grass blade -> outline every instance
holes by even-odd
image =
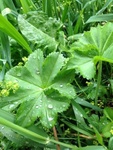
[[[36,6],[34,4],[32,0],[25,0],[27,1],[23,0],[25,1],[21,0],[20,1],[23,8],[24,13],[26,13],[32,10],[36,10]]]
[[[14,27],[11,23],[0,14],[0,30],[5,33],[7,34],[16,40],[21,46],[25,48],[25,51],[26,49],[28,53],[31,53],[32,51],[27,43],[21,35]]]
[[[113,0],[108,0],[104,5],[101,10],[100,10],[95,14],[97,15],[102,14],[100,13],[104,13],[103,12],[113,1]]]
[[[92,16],[85,22],[88,23],[95,22],[108,21],[113,21],[113,14],[112,14],[108,13],[110,14],[97,15]]]

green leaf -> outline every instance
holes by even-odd
[[[16,133],[11,129],[6,126],[5,126],[1,124],[0,125],[0,133],[4,136],[9,140],[13,142],[14,143],[15,143],[19,146],[20,144],[20,146],[25,144],[27,142],[28,144],[28,141],[31,143],[32,138],[31,140],[29,140],[24,137]],[[0,109],[0,117],[1,117],[7,120],[7,121],[11,121],[10,122],[14,123],[15,119],[15,116],[9,112],[2,109]],[[35,133],[37,133],[45,137],[47,137],[47,136],[43,130],[39,127],[37,125],[37,128],[34,124],[33,126],[28,128],[28,130],[34,131],[35,129]],[[34,143],[30,144],[32,145],[34,144]],[[41,142],[42,144],[42,141]]]
[[[88,19],[86,23],[97,22],[108,21],[112,21],[113,19],[113,14],[109,14],[111,13],[107,14],[97,15],[92,16]]]
[[[111,86],[111,90],[113,94],[113,80],[111,79],[109,81]]]
[[[0,30],[5,33],[7,34],[16,40],[21,46],[25,48],[25,50],[27,50],[30,54],[32,51],[29,46],[25,40],[21,35],[14,27],[11,23],[0,14]]]
[[[106,148],[101,146],[85,146],[87,147],[82,147],[78,149],[79,150],[79,149],[82,150],[106,150]]]
[[[67,64],[67,68],[69,69],[71,68],[75,68],[76,72],[81,74],[84,78],[90,79],[94,78],[94,77],[96,73],[96,66],[97,62],[101,61],[105,61],[111,63],[113,63],[113,49],[113,42],[112,44],[113,38],[113,24],[111,23],[107,23],[103,26],[98,25],[97,27],[92,27],[90,31],[84,32],[83,36],[77,41],[74,42],[71,46],[71,50],[73,51],[73,55],[72,56],[69,60]]]
[[[69,144],[64,143],[48,138],[50,137],[46,137],[43,135],[44,136],[37,134],[39,133],[36,133],[27,129],[17,125],[1,117],[0,118],[0,124],[3,124],[1,125],[6,126],[10,128],[14,131],[20,134],[21,135],[22,135],[28,138],[28,139],[32,139],[30,140],[34,141],[38,143],[45,144],[50,144],[50,142],[54,143],[55,144],[61,145],[68,148],[76,150],[78,150],[77,146],[75,144],[74,146]]]
[[[104,12],[104,10],[108,8],[108,7],[112,2],[112,0],[107,0],[104,5],[96,14],[100,14]]]
[[[49,17],[44,12],[40,11],[36,12],[38,11],[30,11],[32,12],[28,12],[26,15],[26,19],[27,21],[38,29],[39,29],[43,32],[50,36],[51,37],[55,38],[57,35],[58,37],[57,33],[60,28],[61,28],[62,24],[60,21],[55,18]]]
[[[21,16],[23,15],[19,15],[18,18],[18,22],[20,29],[22,33],[27,39],[29,42],[30,42],[34,45],[35,44],[37,48],[42,47],[44,49],[48,49],[49,52],[55,51],[57,47],[58,44],[57,43],[54,38],[51,37],[43,32],[42,31],[31,24],[26,20]]]
[[[113,150],[113,138],[112,136],[109,140],[109,142],[108,146],[109,150]]]
[[[84,118],[88,120],[90,124],[89,118],[90,119],[87,115],[86,113],[80,105],[73,100],[72,99],[72,103],[74,114],[75,114],[76,120],[78,124],[77,123],[78,127],[79,127],[86,130],[87,131],[91,131],[93,130],[89,127],[87,125],[84,119]]]
[[[78,97],[75,99],[76,103],[77,103],[86,107],[92,108],[94,110],[99,111],[103,111],[98,107],[93,105],[87,101]]]
[[[102,133],[104,136],[104,137],[109,138],[111,136],[111,132],[109,131],[113,130],[113,122],[109,122],[104,128],[103,126]]]
[[[85,130],[78,127],[74,124],[71,123],[67,121],[62,120],[62,122],[63,122],[72,129],[83,134],[88,136],[93,137],[91,133]]]
[[[102,145],[104,145],[103,142],[103,138],[102,137],[96,128],[93,126],[94,132],[95,132],[97,141]]]
[[[38,49],[29,56],[28,61],[29,62],[26,62],[25,66],[17,66],[11,69],[6,75],[5,80],[16,81],[19,85],[19,89],[14,93],[10,93],[8,97],[2,97],[0,103],[0,107],[2,107],[17,102],[21,105],[20,106],[17,112],[17,123],[22,125],[23,126],[27,126],[31,125],[39,116],[41,122],[45,127],[50,128],[56,123],[57,116],[57,112],[58,113],[62,112],[68,108],[70,104],[70,100],[74,98],[75,96],[75,92],[72,85],[70,83],[73,77],[72,74],[74,75],[74,72],[69,70],[63,70],[62,68],[64,64],[65,59],[61,53],[55,52],[51,53],[48,57],[44,59],[42,51]],[[68,74],[68,76],[64,75]]]
[[[113,109],[109,107],[106,107],[104,110],[104,115],[105,113],[106,117],[112,121],[113,121]]]
[[[89,79],[94,78],[94,76],[96,72],[96,68],[92,59],[93,58],[86,57],[88,56],[80,55],[76,53],[75,56],[71,57],[68,62],[67,65],[67,67],[68,69],[73,68],[74,69],[75,67],[76,73],[80,73],[83,77]]]
[[[36,10],[36,6],[34,4],[32,0],[25,0],[27,1],[20,0],[21,3],[23,8],[24,13],[26,13],[32,10]]]

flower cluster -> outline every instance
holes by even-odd
[[[111,127],[110,133],[113,135],[113,127]]]
[[[11,91],[12,92],[14,93],[18,90],[19,86],[18,84],[15,80],[14,82],[10,81],[2,81],[4,82],[0,82],[0,97],[5,97],[9,95]]]
[[[23,66],[28,60],[28,58],[26,57],[22,57],[22,61],[24,62],[20,62],[19,61],[18,66]]]

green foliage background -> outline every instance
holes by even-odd
[[[69,149],[78,150],[113,150],[113,108],[113,98],[112,100],[113,92],[113,42],[112,44],[113,38],[113,0],[64,0],[66,1],[54,0],[49,1],[47,0],[1,0],[0,3],[0,82],[0,148],[8,150],[13,149],[26,149],[53,150],[58,149],[65,150]]]

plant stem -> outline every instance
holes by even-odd
[[[55,125],[53,128],[54,137],[57,142],[58,140],[57,132],[55,127]],[[60,146],[61,145],[57,144],[57,150],[60,150]]]
[[[78,146],[81,147],[80,136],[78,131],[78,138],[77,136],[78,140]]]
[[[98,71],[97,84],[95,95],[95,106],[99,105],[98,104],[98,94],[100,86],[101,81],[102,67],[102,61],[99,61],[98,67]]]
[[[25,137],[26,137],[32,140],[33,141],[44,144],[47,144],[51,142],[56,144],[61,145],[65,147],[70,148],[74,150],[78,150],[78,147],[76,146],[64,143],[51,139],[50,139],[46,137],[44,137],[31,131],[24,128],[9,121],[1,117],[0,118],[0,124],[1,124],[8,127],[14,131],[24,136]]]

